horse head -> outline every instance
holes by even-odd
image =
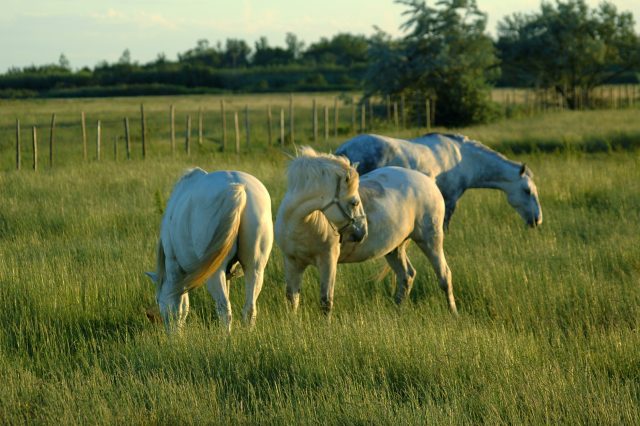
[[[539,226],[542,222],[542,211],[538,196],[537,188],[533,180],[533,175],[529,168],[523,163],[519,170],[517,177],[506,186],[507,199],[509,203],[521,216],[528,226],[533,227]]]
[[[335,192],[333,198],[329,201],[320,209],[334,229],[340,236],[340,241],[361,242],[366,236],[368,231],[365,212],[364,211],[358,190],[359,184],[359,176],[354,166],[348,166],[345,173],[338,173],[336,179]]]
[[[317,153],[311,147],[302,147],[297,158],[289,165],[288,180],[288,187],[296,193],[305,192],[312,195],[318,202],[318,209],[324,216],[334,231],[340,235],[341,241],[360,242],[365,238],[368,232],[366,218],[358,190],[359,184],[359,176],[355,168],[346,157]]]

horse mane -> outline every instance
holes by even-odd
[[[523,164],[509,159],[505,156],[480,142],[472,139],[464,135],[455,133],[436,133],[434,132],[423,135],[424,138],[433,135],[442,135],[450,139],[460,147],[458,148],[469,148],[487,156],[492,157],[511,166],[518,168],[522,168]],[[525,174],[532,178],[533,175],[529,168],[525,168]]]
[[[306,146],[302,146],[298,151],[298,155],[289,165],[287,173],[289,191],[295,192],[312,190],[320,186],[323,187],[327,184],[327,178],[332,177],[326,172],[328,171],[337,173],[341,177],[347,175],[351,175],[347,183],[349,191],[357,191],[359,182],[359,176],[351,166],[348,159],[346,157],[316,152],[313,148]],[[335,185],[335,181],[331,180],[331,185]]]

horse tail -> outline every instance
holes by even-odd
[[[219,220],[216,228],[213,232],[212,238],[200,261],[195,266],[192,271],[188,272],[183,279],[183,286],[185,292],[202,285],[204,281],[212,275],[215,271],[219,269],[223,261],[228,255],[232,248],[237,238],[241,220],[241,216],[246,205],[246,196],[245,185],[241,184],[233,184],[227,191],[218,210],[218,216]]]

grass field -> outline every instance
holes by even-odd
[[[285,303],[281,253],[274,248],[260,300],[257,326],[251,330],[236,321],[231,337],[220,331],[212,300],[204,289],[193,291],[187,328],[180,338],[167,339],[162,328],[146,320],[145,309],[154,304],[154,287],[142,273],[153,268],[161,205],[184,168],[195,165],[208,169],[242,169],[260,178],[271,192],[275,211],[284,193],[286,157],[266,144],[258,132],[255,149],[242,155],[218,152],[212,141],[186,156],[152,155],[147,159],[90,161],[64,160],[65,155],[77,155],[77,139],[66,141],[61,127],[60,162],[52,169],[13,171],[13,114],[45,117],[61,104],[36,101],[0,105],[0,254],[0,418],[4,423],[179,424],[221,423],[242,424],[361,424],[524,423],[635,424],[640,416],[640,156],[635,148],[640,137],[639,110],[561,113],[457,130],[508,152],[512,158],[527,162],[535,174],[545,219],[540,230],[527,230],[501,194],[493,191],[469,191],[460,202],[445,241],[460,317],[452,318],[426,259],[413,247],[409,254],[419,274],[407,305],[394,307],[390,279],[377,283],[370,278],[384,265],[381,261],[339,266],[333,320],[327,321],[320,312],[317,273],[306,273],[300,312],[291,316]],[[113,110],[113,117],[139,104],[139,100],[124,99],[101,105],[96,100],[95,111]],[[232,301],[236,320],[243,300],[242,279],[232,283]],[[86,107],[68,100],[69,116]],[[175,98],[191,108],[200,98]],[[321,147],[336,147],[340,141],[333,138]],[[399,132],[408,136],[421,130]]]

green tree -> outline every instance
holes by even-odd
[[[310,44],[303,55],[305,61],[320,65],[326,64],[348,66],[358,63],[366,63],[367,59],[368,42],[365,36],[345,33],[341,33],[334,36],[330,39],[324,37],[318,42]]]
[[[287,47],[287,51],[293,56],[294,60],[299,60],[303,52],[304,46],[304,42],[299,40],[295,34],[288,32],[285,38],[285,43]]]
[[[226,39],[226,49],[224,53],[224,66],[233,68],[242,67],[246,67],[249,63],[249,54],[251,53],[251,49],[245,41],[240,39]]]
[[[219,67],[223,62],[223,54],[221,53],[219,48],[210,47],[209,41],[205,39],[199,39],[195,48],[189,50],[182,54],[178,54],[179,62],[194,65],[198,65],[212,67]]]
[[[267,38],[263,36],[255,44],[255,51],[252,60],[252,65],[259,66],[277,66],[289,64],[293,62],[293,54],[289,51],[279,47],[270,47]]]
[[[488,121],[497,114],[496,106],[491,102],[489,81],[498,75],[497,60],[492,41],[485,33],[486,15],[477,8],[475,0],[439,0],[434,8],[418,0],[397,0],[408,8],[404,13],[410,18],[401,26],[408,35],[397,41],[380,31],[372,38],[369,53],[370,65],[365,82],[368,94],[379,94],[396,96],[403,95],[415,101],[417,105],[424,105],[425,97],[437,97],[436,122],[445,125],[462,125]]]
[[[58,65],[59,63],[60,68],[67,71],[71,71],[71,67],[70,63],[68,59],[64,53],[62,53],[59,58]]]
[[[543,3],[539,13],[524,16],[519,13],[507,18],[499,23],[497,44],[502,61],[503,73],[508,80],[538,87],[553,88],[564,98],[570,108],[578,107],[579,99],[588,104],[591,92],[596,86],[607,83],[624,73],[640,69],[640,38],[635,34],[633,16],[629,13],[619,13],[613,4],[604,2],[594,9],[589,9],[584,0],[569,0],[565,2],[557,0],[555,4]]]
[[[118,64],[123,65],[131,65],[131,56],[130,51],[128,48],[124,50],[121,56],[118,61]]]

